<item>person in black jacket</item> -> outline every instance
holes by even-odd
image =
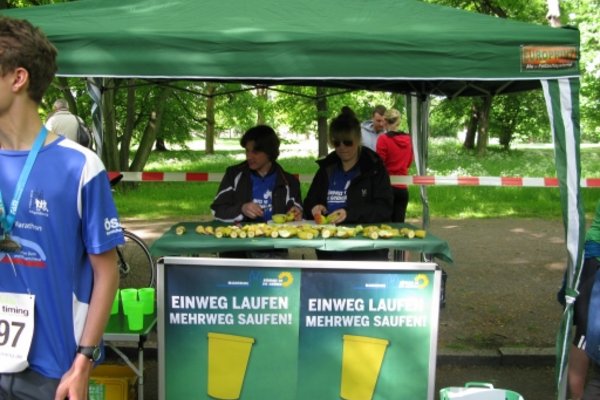
[[[246,161],[227,168],[211,207],[212,213],[216,220],[229,223],[270,221],[273,214],[285,214],[291,211],[295,216],[295,220],[300,220],[302,216],[302,205],[299,179],[285,171],[276,161],[279,155],[279,147],[280,141],[272,127],[264,125],[258,125],[245,132],[240,142],[246,153]]]
[[[302,203],[299,179],[285,171],[276,161],[279,155],[279,149],[280,141],[275,132],[269,125],[258,125],[247,130],[240,141],[241,146],[245,149],[246,161],[227,168],[211,207],[212,214],[217,221],[232,223],[253,222],[266,222],[272,219],[273,214],[281,214],[294,213],[294,220],[300,220],[302,216]],[[230,258],[287,258],[287,250],[242,251],[222,252],[219,256]]]
[[[389,176],[381,159],[374,151],[361,145],[361,132],[360,123],[352,110],[348,107],[344,107],[339,115],[330,122],[328,142],[335,150],[324,158],[317,161],[319,168],[312,182],[304,203],[304,214],[306,219],[315,219],[322,215],[329,215],[328,223],[371,224],[390,222],[392,213],[393,195]],[[388,249],[383,250],[335,252],[317,251],[317,258],[322,259],[338,259],[387,260]]]

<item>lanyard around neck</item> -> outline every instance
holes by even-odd
[[[11,233],[15,220],[17,211],[21,196],[23,192],[29,176],[38,154],[45,142],[48,132],[45,126],[43,125],[35,140],[31,150],[28,155],[23,168],[18,179],[13,198],[10,204],[10,208],[8,214],[6,212],[1,191],[0,192],[0,213],[2,228],[5,234]]]

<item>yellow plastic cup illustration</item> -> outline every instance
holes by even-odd
[[[121,299],[123,306],[123,311],[126,316],[129,312],[128,307],[129,304],[134,301],[137,301],[137,294],[138,290],[134,288],[126,288],[120,290]]]
[[[127,321],[129,330],[135,331],[143,329],[143,320],[144,316],[143,311],[143,303],[137,300],[126,300],[123,304],[126,309],[128,310],[128,314],[126,314]]]
[[[111,315],[117,314],[119,311],[119,302],[120,296],[119,289],[117,289],[113,302],[111,310]]]
[[[146,315],[153,314],[155,306],[155,288],[142,288],[138,290],[138,295],[139,299],[143,304],[143,313]]]
[[[215,399],[226,400],[235,400],[240,398],[247,366],[253,343],[255,342],[254,338],[225,334],[208,332],[208,395]]]
[[[343,335],[343,344],[342,371],[340,395],[343,400],[368,400],[372,399],[383,360],[389,341],[385,339],[376,338],[361,336]]]

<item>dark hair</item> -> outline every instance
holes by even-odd
[[[280,140],[272,127],[265,125],[257,125],[247,130],[240,140],[240,144],[244,149],[249,141],[254,141],[254,150],[266,153],[271,161],[275,161],[279,155],[279,150]]]
[[[373,115],[378,114],[383,116],[387,109],[384,105],[376,105],[373,110],[372,116]]]
[[[341,110],[340,114],[337,116],[330,122],[328,140],[329,138],[329,143],[333,148],[333,141],[336,140],[350,138],[359,144],[361,143],[361,131],[360,122],[357,118],[353,110],[349,106],[344,106]]]
[[[57,51],[40,29],[35,27],[28,21],[0,16],[0,75],[4,75],[21,67],[28,71],[29,77],[28,93],[31,99],[39,104],[44,94],[51,82],[57,70],[56,59]]]

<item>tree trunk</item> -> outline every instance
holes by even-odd
[[[67,102],[69,107],[69,111],[75,115],[79,115],[77,104],[76,100],[72,93],[70,89],[70,85],[67,77],[57,77],[57,81],[59,82],[59,88],[62,94],[62,96]]]
[[[500,143],[504,150],[509,150],[519,119],[520,120],[522,112],[521,107],[522,102],[521,102],[520,98],[515,98],[516,101],[508,109],[510,114],[508,118],[504,118],[503,122],[504,123],[500,124],[501,128],[499,135],[500,139]],[[507,109],[505,106],[505,110]]]
[[[157,89],[154,109],[150,112],[148,124],[147,124],[134,158],[131,165],[131,171],[142,171],[148,159],[157,136],[161,128],[161,122],[163,117],[167,99],[171,92],[170,88],[161,87]]]
[[[259,88],[256,90],[257,96],[257,125],[264,125],[266,122],[265,111],[265,107],[268,101],[268,92],[267,88]]]
[[[467,149],[473,149],[475,146],[475,140],[477,129],[479,122],[479,112],[477,104],[474,99],[471,106],[471,113],[467,127],[465,138],[463,143],[463,147]]]
[[[327,94],[327,89],[321,87],[317,87],[316,90],[317,97],[316,101],[317,115],[317,123],[318,131],[317,129],[318,145],[318,157],[325,157],[328,153],[328,129],[327,125],[328,105],[326,94]]]
[[[484,155],[487,147],[489,143],[489,118],[491,110],[492,96],[485,96],[483,100],[479,114],[479,125],[477,141],[477,155]]]
[[[165,143],[163,138],[157,138],[156,140],[155,151],[168,151],[168,150]]]
[[[127,164],[120,165],[118,154],[119,154],[117,137],[116,132],[115,104],[114,100],[115,98],[114,79],[106,78],[103,86],[111,89],[104,90],[102,94],[102,112],[104,123],[104,140],[102,152],[102,157],[107,170],[110,171],[126,171]]]
[[[512,127],[503,127],[500,132],[499,135],[499,142],[500,144],[504,150],[509,150],[512,139],[513,130]]]
[[[215,97],[213,96],[215,93],[217,88],[216,84],[212,83],[207,83],[207,90],[208,96],[206,102],[206,121],[205,144],[205,154],[214,154],[215,150]]]
[[[120,142],[120,163],[124,171],[129,171],[129,160],[131,149],[131,143],[135,128],[136,110],[136,88],[135,90],[134,80],[127,80],[127,90],[126,119]]]
[[[551,27],[557,28],[561,27],[560,16],[560,7],[559,0],[547,0],[547,4],[548,10],[546,17]]]

